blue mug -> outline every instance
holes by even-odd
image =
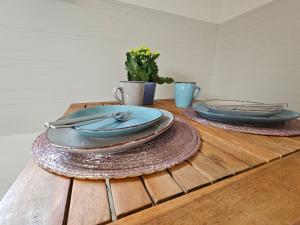
[[[175,92],[175,99],[176,107],[183,108],[187,108],[191,106],[194,99],[198,97],[200,93],[201,89],[200,87],[196,86],[196,83],[194,82],[175,82],[174,90]]]

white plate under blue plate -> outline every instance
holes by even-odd
[[[144,143],[151,140],[166,131],[172,124],[174,120],[173,114],[165,110],[160,110],[163,114],[162,118],[151,126],[142,130],[138,132],[117,137],[101,138],[90,138],[80,135],[76,129],[68,128],[52,129],[48,129],[46,134],[47,138],[52,145],[65,149],[65,151],[76,153],[89,153],[108,154],[123,151],[127,149]]]
[[[163,115],[161,111],[157,109],[137,106],[115,105],[109,106],[99,106],[92,108],[80,110],[69,115],[68,118],[75,118],[87,116],[100,115],[109,115],[113,113],[120,112],[132,112],[132,118],[127,121],[122,122],[112,118],[90,124],[76,127],[75,128],[79,133],[79,134],[90,137],[110,137],[124,135],[140,131],[150,126],[159,120]]]
[[[286,105],[288,104],[267,104],[255,102],[236,100],[227,100],[209,99],[211,100],[207,100],[203,101],[203,103],[210,111],[215,112],[219,114],[235,115],[242,116],[269,116],[274,115],[283,111],[284,107],[288,106]]]
[[[271,116],[279,113],[283,111],[283,109],[277,109],[270,111],[254,111],[256,110],[249,111],[243,110],[239,110],[223,109],[215,107],[207,107],[211,110],[210,111],[220,114],[232,115],[241,116],[254,116],[258,117],[265,116]]]
[[[285,109],[281,112],[274,115],[268,116],[248,116],[234,115],[218,113],[210,110],[204,104],[197,102],[199,103],[194,103],[193,108],[195,110],[203,117],[209,119],[216,120],[221,122],[234,123],[245,123],[264,124],[279,123],[298,118],[300,115],[298,112],[291,111]]]

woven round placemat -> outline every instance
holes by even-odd
[[[171,127],[167,131],[151,141],[123,152],[107,155],[98,155],[94,153],[72,153],[64,151],[64,149],[51,145],[48,141],[44,133],[37,137],[32,146],[32,152],[34,161],[41,167],[51,172],[64,176],[85,179],[114,178],[120,178],[138,176],[164,170],[182,162],[189,158],[198,151],[201,141],[197,130],[192,127],[182,120],[176,119]]]
[[[267,127],[259,126],[241,125],[212,121],[201,117],[197,112],[191,108],[189,108],[184,110],[184,114],[191,119],[197,122],[207,125],[211,126],[228,130],[246,133],[265,135],[274,136],[295,136],[300,135],[300,120],[294,120],[288,121],[282,124]]]

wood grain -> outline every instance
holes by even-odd
[[[232,174],[232,173],[220,165],[209,159],[208,157],[201,153],[196,153],[195,155],[188,160],[193,166],[196,169],[206,177],[212,182],[213,182],[226,177]]]
[[[257,146],[264,149],[263,151],[272,151],[278,155],[283,156],[290,153],[300,149],[299,143],[300,139],[299,137],[271,137],[262,135],[258,135],[248,134],[230,131],[225,132],[229,134],[235,138],[239,138],[248,143],[252,145]],[[183,110],[175,107],[173,100],[158,100],[156,103],[157,106],[165,109],[170,110],[178,116],[187,120],[195,127],[201,131],[201,127],[206,130],[208,129],[217,130],[221,131],[221,129],[211,127],[203,125],[191,120],[187,117],[183,115]],[[202,136],[208,136],[203,133]],[[267,156],[267,161],[269,158]],[[262,158],[265,159],[265,157]]]
[[[270,150],[276,153],[281,157],[295,151],[295,148],[287,141],[281,141],[277,139],[273,139],[273,137],[269,137],[267,136],[250,134],[242,133],[235,132],[235,135],[242,138],[245,142],[254,143],[257,145],[264,146]]]
[[[199,130],[201,135],[202,140],[203,140],[217,147],[239,159],[241,161],[252,167],[254,167],[262,164],[266,162],[268,162],[267,161],[252,154],[247,151],[243,148],[229,141],[228,141],[221,136],[215,135],[215,133],[210,133],[211,130],[209,126],[206,126],[192,120],[183,115],[183,110],[181,109],[176,108],[173,101],[163,100],[161,100],[156,102],[157,107],[159,107],[163,108],[172,112],[177,116],[182,118],[189,122],[192,126]]]
[[[266,225],[270,224],[275,225],[292,224],[299,220],[300,202],[300,191],[295,185],[294,180],[300,180],[300,153],[296,153],[283,159],[268,164],[262,169],[257,169],[252,172],[243,174],[239,176],[227,179],[218,183],[196,191],[160,205],[115,222],[114,224],[125,224],[129,225],[136,224],[170,224],[174,225],[181,224],[195,224],[202,225],[206,224],[217,225],[221,224],[240,225]],[[296,171],[296,173],[287,173],[278,168],[286,168],[286,171]],[[280,179],[287,176],[287,180]]]
[[[110,210],[106,190],[105,181],[103,180],[91,181],[74,179],[73,184],[72,192],[68,220],[68,224],[73,225],[79,225],[102,224],[106,223],[111,220],[110,215]]]
[[[211,127],[202,125],[199,124],[197,128],[203,133],[204,132],[208,132],[215,137],[217,137],[216,139],[221,143],[225,143],[230,146],[233,146],[243,152],[246,152],[250,154],[267,162],[271,161],[280,157],[280,155],[261,145],[256,145],[255,142],[248,142],[233,133],[232,132],[221,129]]]
[[[201,151],[202,153],[210,159],[215,162],[221,165],[225,168],[227,169],[234,174],[244,171],[250,168],[247,164],[239,160],[231,155],[226,153],[219,149],[205,142],[202,144]]]
[[[156,204],[160,202],[165,201],[179,195],[183,193],[183,191],[169,174],[169,173],[165,171],[161,171],[163,172],[160,172],[148,175],[144,175],[143,178],[146,187],[154,203]]]
[[[162,172],[143,176],[143,182],[141,177],[113,180],[109,180],[112,196],[112,207],[118,218],[140,211],[143,211],[119,221],[127,224],[193,224],[196,220],[198,224],[276,224],[286,224],[293,223],[300,219],[295,212],[300,210],[299,206],[300,178],[300,153],[288,155],[300,149],[300,137],[270,137],[233,132],[209,127],[190,120],[182,114],[182,109],[177,109],[172,100],[159,100],[153,106],[166,109],[189,122],[193,126],[200,131],[203,142],[201,150],[187,162],[169,169]],[[25,169],[12,187],[0,203],[0,224],[65,224],[68,217],[68,224],[102,224],[111,221],[106,189],[104,181],[88,181],[74,180],[73,189],[70,189],[70,179],[51,174],[39,168],[31,162]],[[83,108],[89,108],[105,104],[119,104],[116,102],[96,102],[90,103],[71,104],[65,115]],[[232,177],[230,176],[271,161],[283,156],[287,157]],[[70,211],[66,213],[68,200],[71,195]],[[164,202],[152,207],[152,201],[156,203]],[[180,197],[178,195],[192,191],[192,192]],[[171,201],[162,202],[177,197]],[[279,210],[278,201],[281,206]]]
[[[179,108],[176,107],[175,104],[174,100],[162,99],[160,100],[156,100],[154,103],[154,107],[156,107],[164,109],[170,111],[175,114],[178,115],[183,115],[183,109]]]
[[[207,131],[206,132],[204,128],[200,131],[203,139],[204,140],[210,144],[233,156],[251,167],[253,167],[266,163],[266,161],[248,152],[241,148],[237,145],[233,143],[229,142],[222,138],[211,134]]]
[[[18,178],[0,202],[0,224],[3,225],[18,225],[16,224],[29,225],[35,224],[44,225],[61,225],[63,222],[69,187],[70,183],[70,179],[54,175],[40,168],[32,162],[29,162]]]
[[[291,151],[289,152],[294,152],[298,150],[300,150],[300,139],[298,140],[297,138],[299,137],[269,137],[271,140],[272,141],[280,145],[289,149]]]
[[[69,114],[77,111],[86,107],[86,103],[74,103],[76,104],[71,104],[68,108],[64,114],[64,115],[68,115]]]
[[[186,193],[193,190],[204,186],[209,184],[210,182],[204,175],[200,173],[190,164],[186,162],[171,168],[169,170],[173,177],[181,187]]]
[[[300,167],[299,169],[300,163],[300,152],[295,153],[284,158],[277,163],[273,165],[272,169],[269,170],[264,173],[265,178],[271,179],[279,182],[286,186],[289,191],[293,193],[293,192],[298,193],[300,192]],[[280,163],[278,163],[282,161],[284,162]],[[299,216],[300,218],[300,213]]]
[[[294,136],[296,137],[292,137],[292,139],[298,141],[299,143],[300,139],[300,136]]]
[[[115,179],[110,179],[110,183],[114,204],[117,217],[121,217],[126,215],[146,208],[151,206],[152,204],[151,200],[142,182],[140,177],[133,177],[135,178]]]
[[[296,222],[291,225],[300,225],[300,217],[298,221],[297,219],[297,222]]]

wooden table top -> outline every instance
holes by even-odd
[[[300,151],[300,137],[271,137],[233,132],[211,127],[194,122],[183,115],[181,109],[177,109],[172,100],[159,100],[155,102],[154,107],[165,109],[186,120],[199,131],[203,142],[200,150],[191,158],[182,164],[158,173],[132,178],[98,180],[94,181],[72,179],[52,174],[40,168],[30,161],[0,203],[0,224],[19,225],[36,224],[43,225],[54,224],[87,225],[112,223],[117,224],[231,224],[237,225],[278,224],[300,225]],[[106,104],[116,104],[107,102],[105,103],[88,103],[72,104],[65,114],[84,108],[88,108]]]

